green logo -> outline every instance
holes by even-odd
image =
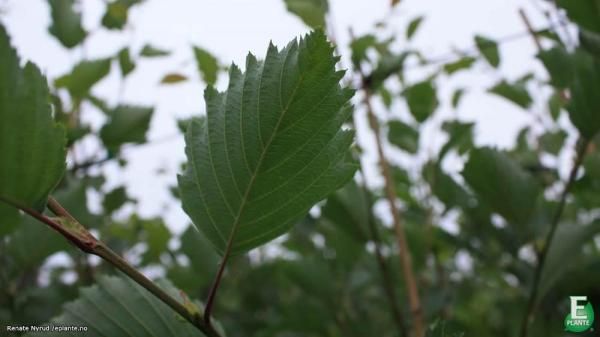
[[[570,296],[571,304],[571,308],[570,312],[566,317],[564,321],[565,331],[576,332],[583,332],[591,328],[593,324],[594,320],[594,312],[591,303],[588,302],[586,305],[580,305],[581,302],[587,301],[587,296]]]

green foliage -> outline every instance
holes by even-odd
[[[149,128],[153,111],[153,107],[125,106],[119,106],[114,109],[109,111],[108,110],[109,120],[101,130],[100,135],[103,142],[108,149],[116,152],[120,146],[129,143],[141,143],[145,142],[147,132]]]
[[[86,336],[112,336],[116,337],[125,336],[169,336],[173,337],[190,336],[205,336],[186,321],[179,319],[175,313],[165,304],[154,297],[146,290],[129,279],[113,276],[102,276],[94,286],[81,289],[79,299],[65,305],[61,315],[51,320],[53,325],[87,327]],[[178,291],[170,282],[163,280],[159,284],[170,293],[183,302],[181,295]],[[58,331],[26,334],[26,336],[64,336],[64,332]]]
[[[122,76],[124,77],[130,74],[135,68],[135,64],[131,57],[129,48],[124,48],[119,51],[119,52],[117,57]]]
[[[242,73],[235,65],[231,67],[229,88],[226,93],[220,93],[211,87],[206,88],[207,123],[192,122],[188,128],[186,137],[187,169],[179,178],[183,207],[198,228],[202,230],[220,254],[239,254],[258,246],[284,233],[317,202],[352,178],[356,168],[346,155],[353,138],[352,132],[341,130],[341,125],[347,120],[349,111],[347,103],[353,92],[338,85],[343,73],[336,71],[333,50],[321,32],[315,32],[297,42],[293,41],[280,52],[271,44],[264,62],[259,62],[250,54],[247,59],[246,72]]]
[[[529,108],[533,101],[531,97],[524,84],[525,83],[509,83],[504,80],[489,89],[489,92],[504,98],[525,109]]]
[[[499,67],[500,61],[500,56],[498,46],[495,41],[485,37],[477,35],[474,39],[475,39],[475,43],[478,49],[481,54],[490,65],[495,68]]]
[[[140,52],[140,55],[144,57],[149,58],[164,57],[170,55],[170,52],[166,50],[147,44],[148,45],[144,45],[144,46]]]
[[[597,94],[600,89],[600,59],[595,58],[587,53],[579,50],[573,56],[575,77],[570,86],[571,99],[567,105],[569,116],[572,122],[585,137],[592,138],[600,129],[600,102],[597,98]]]
[[[11,46],[4,28],[0,25],[0,151],[2,158],[0,165],[0,200],[39,210],[44,209],[49,192],[55,187],[62,176],[65,168],[65,149],[66,141],[64,129],[53,122],[46,80],[35,65],[28,63],[22,68],[19,64],[19,59],[15,51]]]
[[[540,192],[540,188],[535,180],[516,163],[504,153],[490,148],[479,148],[471,151],[469,159],[462,173],[466,181],[482,201],[512,224],[524,226],[529,224]]]
[[[439,103],[437,97],[436,89],[431,81],[424,81],[413,85],[406,89],[404,93],[410,112],[417,121],[421,123],[428,119],[437,108]]]
[[[193,49],[196,62],[199,72],[202,78],[206,83],[210,85],[214,85],[217,79],[218,72],[219,66],[217,59],[209,52],[204,49],[198,47],[194,47]]]
[[[83,61],[76,65],[70,73],[63,76],[55,80],[55,85],[60,88],[66,88],[70,93],[73,96],[81,99],[90,93],[90,89],[110,72],[111,63],[111,59],[104,59],[89,61]]]
[[[412,154],[416,153],[419,147],[419,132],[413,127],[401,121],[397,120],[392,121],[388,122],[388,139],[391,143],[400,148]]]
[[[329,9],[328,0],[284,0],[288,11],[298,16],[304,23],[313,28],[324,28],[326,23],[326,18],[325,17]]]
[[[80,44],[85,39],[87,34],[85,30],[83,29],[81,21],[81,14],[74,9],[75,1],[73,0],[48,0],[51,11],[52,23],[48,31],[53,35],[67,48],[72,48]]]
[[[409,22],[408,27],[407,25],[406,36],[407,40],[408,40],[412,39],[414,35],[415,35],[424,19],[424,17],[420,16],[419,16]]]

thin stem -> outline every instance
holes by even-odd
[[[230,254],[225,254],[220,264],[219,268],[212,285],[210,289],[209,294],[206,301],[203,320],[205,324],[210,327],[212,326],[211,321],[212,308],[214,307],[214,303],[216,296],[216,294],[220,286],[224,271]]]
[[[538,255],[538,263],[534,273],[534,277],[532,286],[526,309],[526,314],[522,323],[520,333],[520,337],[527,337],[529,324],[533,320],[536,308],[539,286],[547,255],[557,229],[558,225],[566,204],[566,200],[570,190],[577,177],[577,174],[583,162],[588,147],[590,143],[589,139],[584,138],[578,143],[579,147],[576,152],[574,164],[570,172],[568,179],[560,196],[560,200],[551,222],[549,231],[546,237],[544,246]]]
[[[381,239],[377,230],[371,208],[371,202],[368,190],[365,186],[363,186],[368,206],[368,224],[371,237],[375,247],[374,248],[377,261],[382,277],[382,284],[388,298],[394,320],[400,332],[400,336],[407,336],[407,332],[402,312],[397,303],[397,298],[390,271],[386,261],[381,251]]]
[[[58,221],[48,217],[32,208],[24,207],[13,201],[0,197],[0,200],[22,211],[45,224],[55,230],[72,243],[86,253],[98,256],[124,273],[138,284],[142,286],[192,324],[209,337],[220,337],[220,334],[213,328],[204,324],[200,313],[190,311],[184,305],[168,294],[149,279],[137,270],[105,244],[97,239],[52,197],[49,198],[47,206],[54,214],[73,223],[78,228],[74,230],[66,227]]]

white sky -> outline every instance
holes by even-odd
[[[175,184],[179,165],[184,159],[184,144],[180,137],[170,137],[177,133],[175,119],[204,111],[202,96],[203,85],[198,79],[190,45],[195,44],[213,52],[225,65],[233,61],[242,66],[248,50],[262,57],[270,40],[280,46],[309,29],[287,12],[282,0],[151,0],[130,10],[130,23],[133,29],[124,34],[102,31],[94,32],[85,44],[85,51],[66,52],[47,32],[50,18],[46,0],[0,0],[0,5],[8,11],[1,17],[23,59],[33,60],[52,78],[67,72],[83,53],[92,58],[111,56],[130,43],[137,52],[146,42],[175,52],[169,58],[141,61],[126,84],[122,102],[133,104],[151,104],[157,107],[149,136],[150,140],[166,140],[157,144],[127,151],[130,163],[123,172],[114,164],[106,165],[110,177],[107,188],[126,183],[129,193],[140,201],[140,212],[144,215],[166,215],[168,222],[175,231],[182,230],[188,218],[171,199],[165,184]],[[539,10],[540,0],[405,0],[391,13],[388,0],[330,0],[333,23],[342,52],[347,56],[348,28],[352,27],[356,35],[372,31],[375,23],[383,19],[391,20],[393,28],[387,31],[401,37],[408,22],[418,15],[425,15],[426,19],[413,42],[427,57],[434,58],[446,55],[454,49],[469,49],[473,47],[473,34],[481,34],[496,39],[526,31],[517,11],[521,7],[526,10],[536,28],[546,27],[548,23]],[[438,115],[443,117],[456,114],[464,119],[477,121],[477,142],[509,147],[521,125],[533,121],[531,116],[504,100],[485,94],[484,90],[504,76],[513,79],[533,69],[541,75],[543,70],[533,57],[536,51],[531,39],[526,37],[501,45],[501,75],[484,63],[477,63],[473,72],[440,82],[440,97],[443,103]],[[105,4],[100,0],[82,0],[85,28],[92,30],[99,26]],[[97,87],[94,93],[114,103],[118,100],[118,70],[111,75]],[[454,88],[467,85],[475,89],[465,97],[457,113],[448,108],[448,100]],[[167,72],[180,72],[192,78],[189,83],[159,87],[158,82]],[[425,144],[439,143],[440,139],[432,140],[432,130],[440,121],[435,121],[422,133]],[[91,156],[95,144],[85,144],[78,155]],[[417,79],[427,74],[419,69],[409,72],[409,78]],[[404,105],[395,105],[393,114],[406,115]],[[93,114],[90,119],[96,126],[102,117]],[[223,88],[228,81],[221,77],[218,87]],[[538,102],[532,110],[544,109],[543,103]],[[156,177],[157,169],[164,169],[166,174]],[[370,154],[365,161],[374,163]],[[368,146],[368,136],[361,139]],[[390,151],[395,160],[398,152]],[[378,178],[372,174],[376,185]],[[449,168],[456,171],[459,167]]]

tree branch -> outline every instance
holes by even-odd
[[[577,149],[574,163],[569,175],[568,179],[560,196],[559,203],[551,221],[550,229],[547,235],[542,249],[538,255],[538,263],[534,273],[534,277],[532,286],[526,309],[526,313],[521,326],[520,337],[527,337],[529,324],[533,321],[537,303],[538,292],[542,274],[548,252],[552,242],[566,203],[566,200],[571,188],[577,177],[577,174],[583,162],[588,147],[590,143],[590,139],[581,139],[578,143],[579,148]]]

